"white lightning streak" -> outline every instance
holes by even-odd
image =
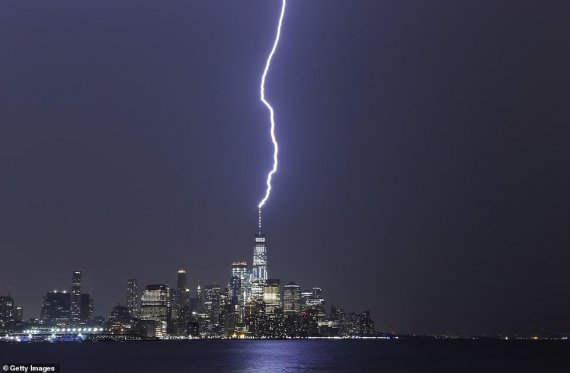
[[[273,166],[270,172],[268,173],[266,182],[267,186],[266,192],[264,197],[258,205],[259,211],[264,206],[271,192],[271,183],[273,174],[276,173],[278,166],[278,144],[275,135],[275,131],[274,110],[270,103],[266,100],[265,93],[265,82],[271,63],[271,61],[276,50],[279,42],[286,5],[286,0],[282,0],[281,14],[279,19],[275,41],[266,62],[265,68],[261,79],[260,90],[260,97],[262,102],[268,109],[270,113],[271,130],[270,128],[271,139],[274,147],[273,160]]]

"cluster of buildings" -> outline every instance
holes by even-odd
[[[199,338],[292,338],[315,337],[356,337],[375,336],[374,323],[368,312],[356,313],[347,313],[340,308],[332,306],[328,310],[320,287],[305,290],[293,282],[282,284],[280,280],[268,278],[266,236],[259,231],[255,236],[253,260],[251,269],[244,260],[232,263],[228,282],[223,286],[212,284],[197,287],[195,291],[190,291],[186,270],[180,269],[176,275],[176,287],[170,287],[166,284],[149,284],[140,289],[138,279],[129,279],[127,283],[126,303],[114,306],[108,318],[93,316],[93,301],[89,294],[81,292],[81,271],[73,271],[71,291],[50,291],[44,296],[39,319],[22,322],[22,308],[15,306],[11,296],[0,296],[0,334],[10,334],[32,339],[53,339],[70,337],[123,339],[192,337]]]

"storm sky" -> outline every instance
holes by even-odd
[[[322,287],[326,301],[350,311],[370,310],[378,330],[405,333],[513,333],[531,326],[570,331],[570,128],[570,3],[566,1],[289,0],[281,41],[268,76],[266,95],[275,108],[281,161],[264,214],[263,229],[268,238],[269,277],[299,283],[303,288]],[[27,318],[39,316],[42,297],[48,290],[70,288],[72,270],[83,270],[83,290],[94,297],[96,315],[108,316],[113,305],[125,302],[127,278],[137,277],[141,284],[174,283],[177,269],[187,268],[193,293],[197,284],[228,283],[232,260],[251,260],[259,201],[272,160],[267,111],[259,100],[259,80],[274,36],[280,1],[252,1],[2,0],[0,12],[0,293],[11,293]]]

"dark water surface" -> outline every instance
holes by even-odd
[[[11,362],[46,362],[59,363],[63,373],[102,372],[135,372],[139,373],[172,372],[286,372],[309,371],[336,372],[542,372],[570,372],[570,341],[434,340],[320,340],[298,341],[251,341],[176,341],[130,342],[0,344],[0,365]]]

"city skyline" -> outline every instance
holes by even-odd
[[[226,283],[209,282],[197,285],[194,293],[188,286],[188,272],[184,267],[178,270],[172,287],[169,281],[144,285],[139,289],[139,280],[131,277],[126,282],[124,302],[118,301],[107,315],[96,314],[93,297],[82,290],[83,272],[77,269],[72,272],[70,290],[49,290],[42,299],[40,317],[26,317],[23,309],[13,296],[0,294],[0,330],[4,342],[15,341],[66,341],[189,338],[272,338],[276,339],[318,337],[351,338],[360,337],[387,338],[388,334],[376,331],[369,309],[359,313],[347,312],[341,307],[326,303],[322,288],[315,287],[302,291],[298,284],[291,282],[283,286],[280,279],[268,278],[266,237],[259,229],[254,238],[253,260],[250,267],[245,261],[234,261],[230,267],[229,279]]]
[[[197,291],[192,292],[188,284],[188,268],[178,268],[173,286],[169,286],[170,282],[159,281],[147,286],[166,286],[168,291],[176,293],[172,299],[174,312],[181,308],[190,304],[190,297],[200,291],[202,286],[225,286],[228,294],[240,298],[235,303],[244,305],[249,301],[262,300],[271,307],[283,308],[283,312],[293,311],[300,312],[298,305],[290,305],[291,300],[284,295],[281,300],[281,289],[278,293],[277,298],[272,298],[268,301],[265,289],[274,285],[280,290],[280,280],[268,277],[268,267],[266,237],[260,226],[254,236],[251,265],[245,260],[238,260],[231,263],[231,275],[228,281],[206,281],[202,283],[196,283]],[[70,323],[77,323],[80,319],[85,321],[87,312],[91,316],[104,316],[110,312],[95,315],[93,311],[93,299],[90,300],[89,295],[82,292],[82,284],[83,274],[82,270],[73,270],[72,275],[72,280],[69,288],[59,288],[48,290],[38,313],[31,312],[22,320],[45,319],[44,310],[47,297],[51,295],[68,296],[68,310],[65,314]],[[141,317],[141,297],[146,287],[139,288],[139,278],[129,277],[126,282],[126,291],[124,301],[117,302],[113,307],[120,305],[125,306],[132,317]],[[90,311],[81,311],[80,304],[82,296],[87,296],[86,303],[91,307]],[[299,300],[301,296],[300,286],[290,281],[282,290],[285,295],[288,287],[299,288]],[[15,302],[13,306],[22,314],[22,307]],[[0,295],[14,299],[14,295],[9,293]],[[56,303],[62,303],[59,298]],[[234,282],[235,278],[240,281]],[[277,305],[282,303],[282,307]]]

